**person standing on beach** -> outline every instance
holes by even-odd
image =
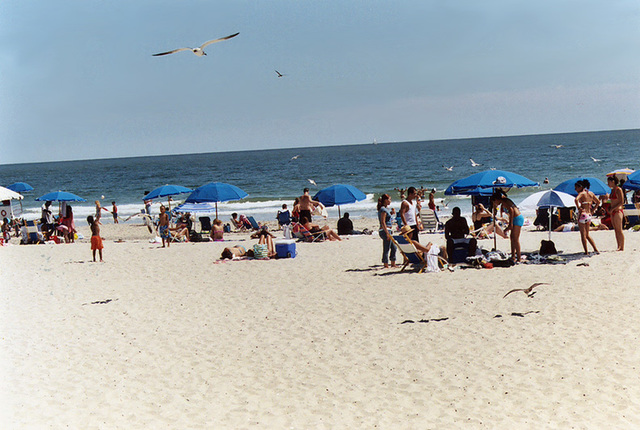
[[[299,215],[300,219],[305,218],[310,222],[313,220],[311,214],[314,209],[320,204],[312,200],[309,194],[309,189],[304,187],[303,191],[303,195],[299,199]]]
[[[411,239],[419,243],[418,215],[417,206],[418,202],[417,201],[418,197],[417,192],[415,187],[412,186],[407,189],[407,199],[402,201],[400,209],[400,215],[404,226],[408,226],[412,228],[411,235]]]
[[[618,185],[618,179],[614,176],[607,177],[608,185],[611,189],[610,198],[610,209],[611,219],[615,234],[617,245],[617,251],[623,251],[625,239],[623,231],[623,222],[624,214],[623,210],[624,206],[624,194],[622,190]]]
[[[388,207],[391,202],[391,197],[387,194],[383,194],[378,200],[377,208],[378,210],[378,217],[380,225],[379,234],[383,242],[383,246],[382,261],[385,268],[396,267],[396,252],[397,248],[391,237],[392,219],[391,211]],[[389,261],[391,264],[389,267]]]
[[[119,223],[118,216],[118,209],[115,201],[112,201],[112,212],[114,223],[114,224],[118,224]]]
[[[590,183],[587,179],[577,181],[574,187],[578,195],[575,200],[576,206],[579,212],[578,225],[581,237],[581,240],[585,254],[588,255],[587,241],[592,247],[595,253],[599,253],[594,241],[590,234],[590,227],[592,216],[592,208],[598,206],[599,201],[593,192],[589,191]]]
[[[100,235],[100,228],[99,223],[94,220],[93,216],[87,216],[87,221],[90,227],[92,235],[91,238],[91,247],[94,263],[96,260],[96,250],[99,252],[100,262],[103,262],[103,244],[102,239]]]
[[[521,259],[521,246],[519,240],[521,230],[525,220],[514,202],[507,197],[506,193],[497,189],[492,198],[494,211],[501,205],[503,212],[507,212],[509,216],[509,226],[503,230],[505,234],[510,230],[511,255],[514,262],[519,263]]]
[[[160,210],[158,230],[162,240],[162,247],[165,248],[165,241],[167,247],[170,247],[170,243],[171,235],[169,228],[169,217],[167,213],[166,214],[166,209],[164,205],[160,205]]]

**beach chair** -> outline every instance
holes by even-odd
[[[279,211],[276,218],[278,220],[279,226],[289,225],[291,222],[291,216],[289,210],[284,210],[286,211]]]
[[[199,217],[200,225],[201,225],[200,232],[202,234],[210,234],[212,228],[211,221],[209,217]]]
[[[625,204],[623,208],[623,212],[625,219],[625,228],[633,227],[634,226],[640,224],[640,210],[633,204]]]
[[[319,232],[312,233],[306,228],[302,224],[294,223],[292,231],[293,235],[300,241],[307,242],[317,242],[324,241],[326,237],[325,233],[321,231]]]
[[[246,229],[246,228],[242,222],[238,220],[237,221],[232,218],[230,218],[231,224],[236,231],[245,231]]]
[[[413,264],[419,266],[419,270],[418,273],[422,273],[425,269],[427,265],[427,261],[424,259],[421,251],[418,251],[411,241],[407,239],[407,237],[403,235],[392,235],[392,239],[403,256],[404,260],[404,263],[400,271],[404,271],[409,264]]]
[[[260,228],[259,224],[256,221],[253,216],[248,216],[247,219],[251,225],[252,229],[257,230],[261,229]]]
[[[25,225],[21,226],[21,231],[22,239],[21,243],[26,244],[36,244],[44,242],[44,237],[40,230],[39,223],[37,220],[25,221]]]
[[[436,214],[434,210],[427,208],[422,208],[420,211],[420,217],[423,227],[423,231],[429,231],[436,232],[439,228],[439,221]]]

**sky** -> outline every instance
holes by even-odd
[[[282,148],[390,142],[640,128],[640,3],[636,0],[540,0],[535,2],[514,0],[403,0],[230,1],[96,0],[59,1],[3,0],[0,4],[0,164],[170,154]],[[187,51],[159,57],[151,55],[181,47],[190,47],[238,32],[240,36],[206,47],[207,56],[198,57]],[[286,75],[278,79],[275,69]]]

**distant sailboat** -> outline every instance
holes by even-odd
[[[377,141],[374,137],[373,141],[373,145],[377,145]]]

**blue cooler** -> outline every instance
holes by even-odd
[[[284,240],[278,240],[275,244],[275,248],[278,258],[295,258],[296,254],[296,247],[295,240],[291,239],[291,240],[282,239]]]

